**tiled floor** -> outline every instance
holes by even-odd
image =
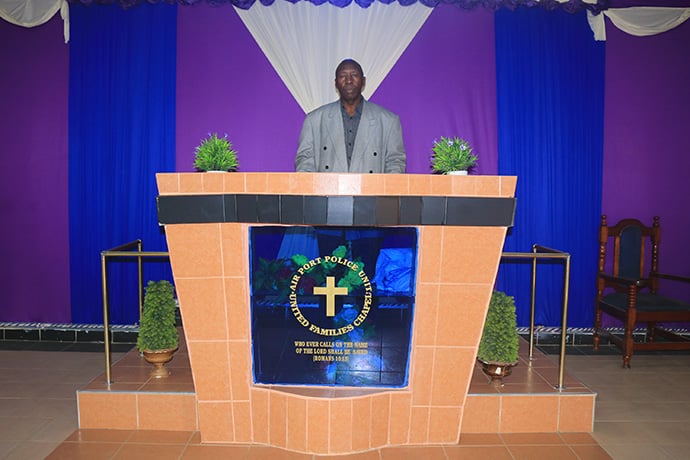
[[[332,456],[323,458],[365,460],[504,459],[508,460],[571,459],[689,459],[690,448],[690,353],[635,355],[632,369],[622,370],[620,355],[604,351],[598,355],[588,355],[589,347],[569,347],[566,365],[568,373],[577,377],[598,394],[594,433],[481,434],[465,434],[457,446],[385,448],[346,457]],[[258,459],[313,459],[322,457],[294,453],[267,447],[248,446],[200,445],[198,432],[178,432],[110,430],[78,430],[75,390],[83,388],[104,372],[103,353],[91,352],[25,350],[9,350],[0,348],[0,459],[193,459],[197,458]],[[516,379],[535,379],[529,372],[516,372],[509,380],[514,389],[524,385]],[[125,357],[124,352],[113,353],[113,362]],[[133,365],[137,362],[129,354],[123,362]],[[184,386],[186,377],[180,376],[181,381],[173,384]],[[558,359],[555,354],[541,359]]]

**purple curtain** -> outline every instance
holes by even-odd
[[[31,29],[16,26],[0,19],[0,60],[2,67],[0,74],[1,101],[0,150],[0,239],[3,243],[3,255],[0,267],[0,321],[47,322],[70,323],[68,212],[67,188],[68,182],[67,144],[68,80],[68,46],[63,41],[63,20],[57,15],[44,24]]]
[[[690,276],[690,245],[687,240],[690,227],[690,209],[687,198],[690,194],[690,183],[687,179],[690,168],[690,137],[687,132],[690,125],[690,61],[688,52],[690,40],[690,21],[677,28],[656,36],[634,37],[612,27],[607,27],[606,80],[602,209],[610,224],[627,217],[637,218],[650,225],[654,215],[660,215],[662,232],[660,247],[660,271]],[[680,288],[676,283],[660,286],[672,289],[669,293],[681,295],[690,301],[690,288]]]

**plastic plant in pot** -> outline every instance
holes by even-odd
[[[519,335],[517,331],[516,310],[513,297],[507,295],[503,292],[495,290],[492,294],[477,354],[477,358],[481,365],[484,373],[491,378],[492,383],[502,385],[503,379],[512,373],[512,369],[518,362]]]
[[[202,140],[200,144],[195,148],[194,166],[197,170],[207,172],[217,171],[221,172],[234,171],[239,167],[237,152],[232,148],[232,144],[228,139],[227,134],[220,138],[216,133],[212,134],[209,133],[208,137]]]
[[[174,287],[168,281],[163,280],[155,282],[150,280],[146,287],[142,317],[140,323],[137,341],[137,347],[147,361],[155,366],[150,375],[157,378],[168,377],[169,371],[163,366],[171,360],[179,345],[179,338],[175,316],[176,302],[174,296]]]
[[[432,150],[433,152],[431,160],[433,172],[443,174],[457,174],[466,175],[470,169],[476,165],[478,158],[473,152],[472,147],[470,147],[468,142],[463,139],[456,137],[451,138],[442,136],[440,141],[435,141]]]

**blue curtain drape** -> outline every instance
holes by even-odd
[[[157,225],[155,172],[175,170],[175,111],[176,5],[146,4],[124,11],[118,4],[94,7],[70,4],[71,37],[70,41],[69,118],[69,185],[71,306],[73,323],[99,323],[103,321],[100,258],[101,251],[141,238],[147,251],[166,251],[165,239]],[[109,264],[110,314],[111,324],[135,324],[138,320],[136,258],[119,258]],[[169,266],[165,261],[145,262],[144,279],[172,279]]]
[[[572,14],[535,8],[520,8],[515,11],[498,10],[495,17],[498,131],[498,174],[518,176],[516,218],[505,244],[504,251],[529,252],[535,243],[571,253],[571,262],[568,327],[592,327],[597,253],[597,228],[601,210],[604,90],[604,42],[595,42],[584,12]],[[561,326],[564,266],[563,262],[538,262],[535,324],[545,326]],[[531,263],[504,259],[499,270],[498,288],[515,297],[518,310],[518,325],[529,325]]]

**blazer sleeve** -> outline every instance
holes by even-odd
[[[406,154],[403,141],[401,124],[399,118],[396,114],[391,120],[386,143],[386,153],[384,169],[384,173],[405,173],[406,169]]]
[[[295,158],[295,172],[316,172],[316,164],[314,148],[315,143],[314,134],[313,117],[307,116],[304,122],[300,133],[298,149]]]

